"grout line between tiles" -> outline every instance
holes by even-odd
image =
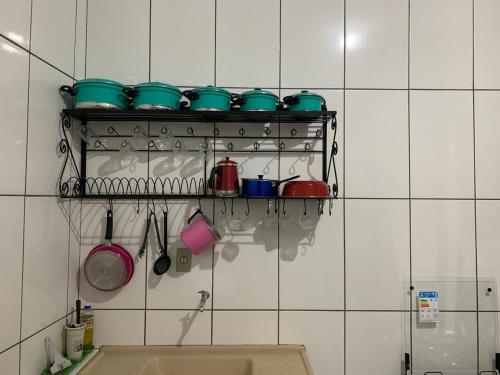
[[[214,314],[213,312],[215,296],[214,290],[215,272],[215,245],[212,245],[212,256],[211,279],[211,304],[212,308],[211,312],[210,329],[210,345],[213,345],[214,331]],[[214,0],[214,73],[214,86],[217,86],[217,4],[217,0]],[[215,167],[216,154],[216,150],[215,146],[216,142],[215,135],[216,124],[214,121],[212,130],[214,146],[213,155],[213,167]],[[212,221],[215,222],[215,212],[216,204],[215,200],[212,200]]]
[[[476,138],[475,115],[475,92],[472,90],[472,127],[473,149],[473,164],[474,194],[474,249],[475,255],[476,301],[476,350],[477,348],[476,357],[476,369],[479,374],[480,368],[480,329],[479,306],[479,272],[478,263],[477,218],[477,190],[476,167]],[[475,89],[475,0],[471,0],[472,10],[472,88]]]
[[[277,254],[277,304],[278,308],[277,317],[277,340],[278,346],[280,343],[280,321],[281,315],[280,311],[281,307],[281,286],[280,282],[281,278],[280,269],[281,264],[280,259],[280,230],[279,219],[280,213],[278,209],[277,241],[277,245],[278,249]],[[282,0],[279,0],[279,36],[278,71],[278,97],[281,98],[282,72]],[[281,180],[281,150],[282,149],[278,148],[278,180]],[[281,144],[281,122],[278,122],[278,145]]]
[[[411,99],[410,95],[411,75],[411,68],[410,64],[411,60],[411,0],[408,0],[408,8],[407,21],[408,25],[407,48],[407,117],[408,125],[407,123],[408,139],[408,193],[409,237],[409,267],[410,287],[413,285],[413,265],[412,260],[413,256],[412,249],[412,205],[411,174]],[[411,373],[413,369],[413,332],[412,315],[410,312],[408,321],[409,327],[409,344],[410,366]],[[411,311],[413,308],[413,293],[411,287],[409,291],[404,291],[404,293],[410,293],[410,299],[409,307]],[[406,314],[403,314],[403,322],[405,322]]]
[[[346,133],[347,135],[346,126],[346,54],[347,48],[346,50],[347,14],[347,8],[346,10],[347,1],[343,0],[343,88],[342,93],[343,119],[342,123],[343,131],[343,159],[342,182],[342,187],[343,225],[343,299],[343,371],[344,375],[347,374],[347,308],[347,297],[346,272],[347,268],[346,255],[346,198],[345,200],[346,192],[345,188],[346,174]]]
[[[23,312],[24,279],[25,244],[26,214],[26,196],[23,197],[23,215],[22,240],[21,273],[20,309],[19,332],[19,344],[22,342]],[[28,50],[29,54],[28,56],[27,95],[26,120],[26,132],[25,136],[26,141],[25,148],[25,172],[24,176],[25,180],[24,187],[24,194],[26,194],[27,186],[27,176],[28,154],[28,137],[29,129],[28,125],[29,121],[30,91],[31,67],[31,54]],[[33,6],[33,0],[31,0],[30,9],[29,43],[31,49],[32,18]],[[19,345],[18,368],[19,374],[21,373],[21,345]]]

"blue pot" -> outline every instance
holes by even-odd
[[[258,179],[242,178],[242,195],[248,197],[277,197],[279,193],[279,185],[284,182],[296,179],[300,177],[299,175],[288,178],[283,180],[279,180],[263,179],[263,175],[258,175]]]
[[[244,92],[236,97],[233,101],[233,103],[240,106],[240,110],[245,111],[275,111],[277,107],[278,103],[278,96],[273,93],[269,91],[263,90],[259,88],[258,88]]]
[[[128,97],[123,91],[125,86],[118,82],[110,80],[97,78],[91,78],[78,81],[72,86],[61,86],[60,91],[74,96],[74,104],[75,108],[99,108],[120,109],[124,109],[128,108]]]
[[[181,105],[180,100],[182,96],[182,92],[176,87],[165,83],[157,82],[146,82],[137,85],[132,88],[126,88],[125,92],[129,94],[132,98],[132,105],[134,109],[166,109],[179,110]]]
[[[284,103],[288,105],[288,109],[291,111],[323,111],[327,109],[325,99],[321,96],[317,94],[310,92],[306,90],[302,90],[301,92],[293,95],[287,96],[283,98]]]
[[[193,110],[220,111],[228,111],[230,108],[231,99],[233,95],[228,91],[222,88],[211,86],[206,86],[184,91],[184,96],[190,100],[190,109]]]

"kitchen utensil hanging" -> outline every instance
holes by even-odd
[[[155,213],[153,213],[154,217],[155,231],[157,236],[158,246],[160,250],[160,256],[156,260],[153,267],[153,270],[155,274],[160,276],[167,272],[171,265],[171,259],[167,252],[167,247],[168,225],[168,214],[166,210],[163,213],[164,218],[163,223],[163,243],[160,235],[159,230],[159,226],[157,218]]]
[[[113,211],[111,206],[106,215],[106,230],[105,237],[106,243],[101,244],[93,248],[87,257],[84,264],[84,274],[86,279],[93,288],[104,291],[111,291],[119,289],[126,285],[131,279],[134,273],[134,260],[127,250],[118,244],[112,243],[113,221]]]

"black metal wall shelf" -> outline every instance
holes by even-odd
[[[168,110],[131,110],[89,109],[64,109],[63,113],[71,116],[83,122],[92,121],[155,121],[178,122],[262,122],[277,122],[296,123],[313,122],[320,123],[331,120],[336,117],[336,111],[288,111],[284,110],[271,112],[267,111],[241,111],[237,110],[227,111],[214,111]]]
[[[337,128],[336,111],[315,111],[293,112],[283,110],[272,112],[244,112],[237,110],[226,111],[154,110],[64,109],[62,115],[61,126],[63,137],[59,144],[59,152],[65,156],[64,164],[59,177],[59,195],[63,198],[96,199],[136,199],[224,199],[235,199],[215,197],[207,186],[207,152],[248,154],[253,153],[277,153],[301,153],[322,154],[322,179],[327,183],[332,165],[335,182],[330,186],[331,196],[323,198],[297,198],[305,201],[313,199],[322,202],[336,198],[338,191],[335,157],[337,153],[336,132]],[[130,144],[136,136],[135,130],[127,133],[120,123],[132,121],[171,122],[182,123],[238,123],[238,135],[226,134],[227,129],[221,129],[215,125],[203,131],[204,134],[196,134],[192,126],[187,126],[184,134],[172,135],[178,141],[184,139],[199,139],[205,146],[201,149],[182,147],[183,152],[203,152],[205,156],[202,178],[123,178],[87,177],[87,153],[100,152],[123,152],[112,142],[123,142]],[[143,147],[133,147],[133,152],[173,152],[178,143],[170,149],[161,148],[162,129],[155,134],[147,128],[141,128]],[[72,119],[80,120],[80,164],[76,162],[68,133],[73,123]],[[278,131],[272,129],[264,126],[264,134],[252,137],[244,127],[243,123],[278,123]],[[301,134],[296,130],[297,126],[280,129],[279,124],[319,124],[313,133]],[[330,154],[327,153],[327,134],[329,121],[333,132],[333,139]],[[106,128],[95,127],[97,135],[88,127],[88,122],[104,122],[108,123]],[[237,140],[254,140],[255,142],[239,149],[234,145]],[[254,198],[236,197],[236,199],[270,199],[282,201],[295,198]],[[229,140],[228,144],[221,147],[222,140]],[[287,148],[286,141],[295,142]],[[272,142],[272,148],[263,142]],[[73,177],[67,177],[69,168]]]

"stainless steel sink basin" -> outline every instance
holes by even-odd
[[[115,346],[103,347],[100,351],[78,374],[83,375],[238,375],[313,375],[312,371],[303,346],[287,345],[265,345],[261,346],[187,346],[183,347],[163,346]]]

